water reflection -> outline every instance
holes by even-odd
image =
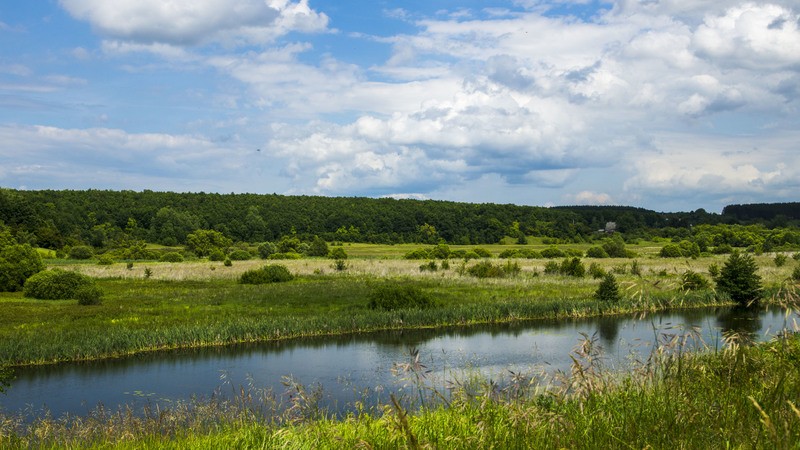
[[[569,370],[569,355],[583,335],[597,335],[604,350],[605,364],[611,367],[623,367],[632,359],[643,360],[663,334],[679,334],[692,329],[700,330],[700,338],[712,346],[719,345],[722,333],[733,330],[759,340],[769,332],[774,333],[783,327],[785,320],[782,311],[707,309],[654,314],[552,321],[519,322],[479,326],[397,331],[164,352],[150,353],[128,358],[20,369],[6,396],[0,396],[0,408],[10,412],[20,412],[31,406],[35,412],[46,406],[56,416],[66,413],[85,414],[99,403],[112,407],[123,404],[159,403],[213,395],[225,381],[231,387],[251,385],[278,393],[284,392],[283,377],[289,376],[306,385],[319,384],[326,392],[325,405],[339,409],[367,391],[375,402],[385,400],[390,390],[399,389],[403,382],[391,373],[394,363],[407,361],[409,348],[419,348],[421,360],[438,380],[451,379],[467,372],[484,374],[488,377],[516,372]]]

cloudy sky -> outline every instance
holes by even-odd
[[[660,211],[719,210],[729,203],[799,201],[800,183],[800,3],[796,0],[615,0],[405,1],[357,0],[4,0],[0,5],[0,186],[21,189],[114,189],[405,197],[534,205],[610,204],[640,206]]]

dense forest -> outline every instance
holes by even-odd
[[[402,200],[387,198],[363,198],[277,195],[114,191],[100,190],[47,190],[37,191],[0,189],[0,220],[18,242],[54,249],[77,245],[89,245],[100,248],[134,240],[171,245],[186,244],[186,236],[199,229],[217,230],[235,242],[257,242],[274,241],[290,234],[309,241],[316,235],[328,241],[390,243],[421,243],[480,244],[496,243],[504,237],[539,236],[565,242],[581,242],[591,240],[611,222],[615,232],[623,233],[627,239],[660,237],[681,239],[700,235],[716,226],[729,225],[755,227],[761,243],[778,233],[766,231],[778,228],[796,228],[800,223],[800,203],[733,205],[726,207],[721,215],[701,210],[683,213],[662,213],[639,208],[615,206],[588,206],[540,207],[505,204],[478,204],[428,200]],[[769,245],[800,244],[800,239],[792,231],[782,233]]]

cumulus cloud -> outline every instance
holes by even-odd
[[[158,44],[177,46],[192,46],[218,42],[225,44],[254,43],[265,43],[292,31],[315,32],[324,30],[327,26],[328,17],[310,8],[307,0],[295,2],[288,0],[243,0],[232,2],[225,0],[177,0],[166,2],[159,0],[119,0],[111,2],[103,0],[60,0],[61,5],[75,18],[87,21],[101,34],[109,39],[145,45]]]

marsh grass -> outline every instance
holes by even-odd
[[[724,349],[694,352],[704,346],[693,329],[682,332],[658,335],[649,355],[632,362],[632,369],[621,373],[607,367],[596,337],[584,335],[571,354],[571,369],[548,376],[532,367],[530,373],[508,372],[505,376],[493,379],[473,374],[453,376],[444,387],[432,379],[433,368],[425,364],[419,352],[411,351],[407,360],[394,365],[398,376],[408,380],[413,389],[405,394],[390,395],[390,401],[374,409],[357,408],[345,417],[328,416],[318,408],[319,391],[286,379],[284,384],[293,397],[285,404],[275,394],[249,386],[229,389],[235,394],[182,403],[166,409],[148,407],[142,415],[125,408],[113,412],[100,407],[87,417],[44,418],[27,424],[14,417],[0,416],[0,446],[11,449],[24,448],[428,448],[468,449],[479,448],[587,449],[608,448],[742,448],[793,449],[800,440],[800,369],[800,337],[796,329],[781,333],[768,343],[744,346],[736,335],[728,336]],[[798,315],[795,304],[789,314]]]
[[[238,261],[232,268],[206,261],[175,263],[137,262],[131,269],[123,262],[107,266],[92,264],[62,264],[58,267],[92,276],[104,293],[102,304],[83,309],[73,301],[42,302],[24,298],[18,293],[0,293],[0,364],[35,364],[123,356],[146,351],[392,329],[506,322],[525,319],[574,317],[727,304],[727,300],[709,289],[686,292],[680,288],[680,275],[688,270],[706,274],[710,264],[724,260],[724,256],[691,260],[639,259],[639,276],[627,272],[617,277],[622,298],[616,304],[605,304],[592,299],[600,280],[542,274],[546,260],[508,259],[503,262],[520,268],[515,276],[481,279],[459,273],[480,261],[452,262],[449,269],[420,273],[418,262],[399,259],[349,259],[347,271],[331,270],[328,258],[281,261],[298,279],[281,285],[249,286],[235,282],[244,272],[264,266],[264,260]],[[375,285],[395,280],[420,289],[435,300],[437,307],[423,310],[372,311],[368,308],[369,294]],[[790,283],[792,266],[775,267],[769,255],[757,257],[769,302],[778,301],[787,291],[779,286]],[[605,270],[631,264],[631,259],[594,259]]]

